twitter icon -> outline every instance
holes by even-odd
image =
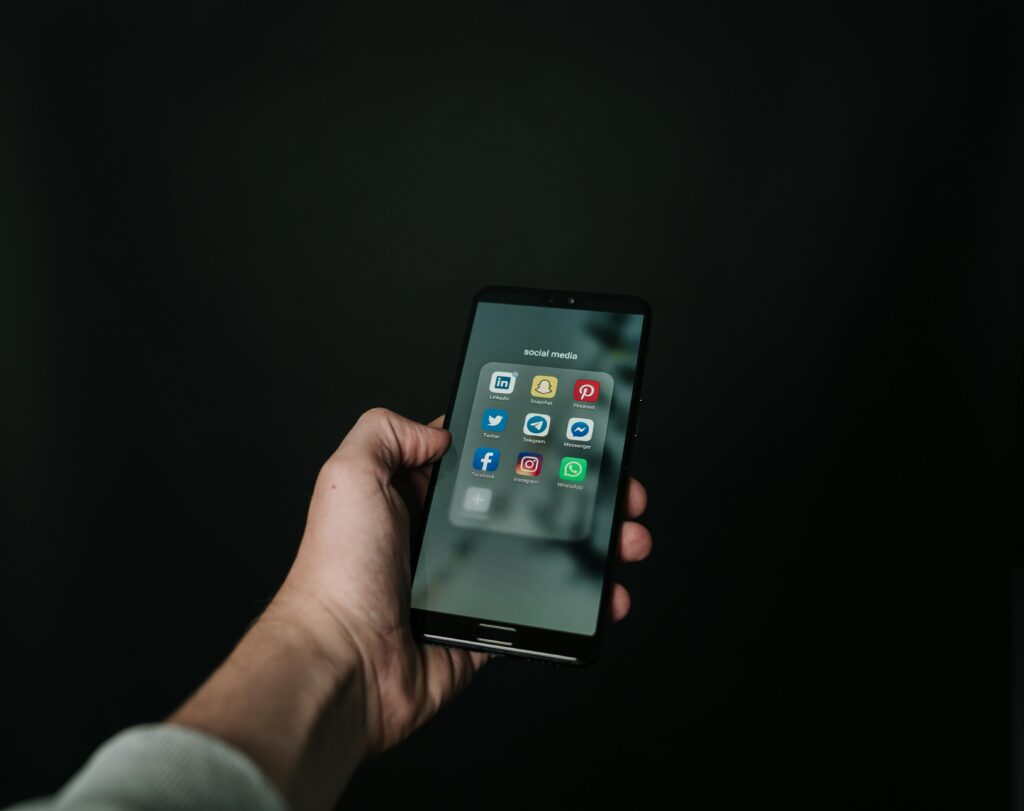
[[[483,430],[493,432],[500,432],[504,431],[507,425],[508,412],[501,409],[486,409],[483,413],[481,426]]]

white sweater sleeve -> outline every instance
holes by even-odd
[[[83,766],[56,795],[11,806],[9,811],[182,811],[186,809],[226,811],[245,809],[252,811],[288,811],[283,797],[248,756],[221,740],[196,730],[170,724],[143,724],[125,729],[104,742]]]

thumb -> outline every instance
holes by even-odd
[[[389,474],[403,468],[415,468],[435,461],[440,458],[449,446],[451,437],[447,430],[422,424],[382,407],[375,407],[363,413],[339,447],[338,454],[346,458],[362,458],[378,464],[383,471]]]

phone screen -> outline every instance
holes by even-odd
[[[636,375],[644,316],[638,314],[485,302],[477,304],[449,423],[453,445],[441,460],[413,583],[412,607],[425,610],[584,635],[595,633],[614,517],[615,498],[626,439],[627,421]]]

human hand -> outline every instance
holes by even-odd
[[[411,583],[409,534],[412,515],[421,510],[433,465],[450,446],[450,432],[441,428],[442,417],[425,426],[382,407],[365,411],[320,471],[310,505],[305,532],[295,562],[270,608],[305,626],[328,653],[346,644],[356,646],[365,677],[368,750],[379,753],[401,741],[465,688],[493,654],[415,641],[408,623]],[[626,518],[616,547],[621,561],[642,561],[652,550],[650,531],[634,520],[646,509],[646,490],[631,477],[626,500]],[[615,583],[609,609],[612,621],[622,620],[630,610],[630,595],[621,584]]]

